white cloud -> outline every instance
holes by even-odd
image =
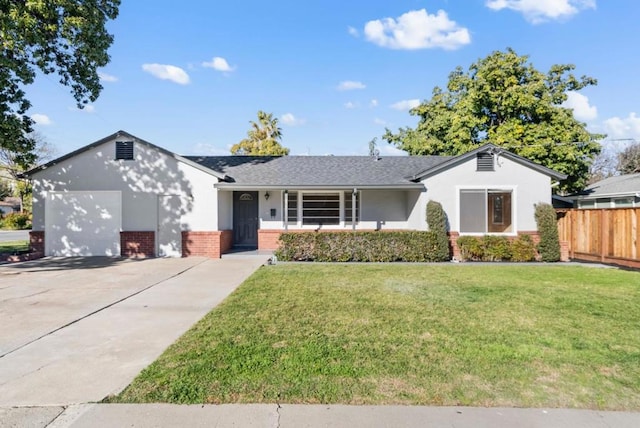
[[[467,28],[461,27],[454,21],[450,20],[446,12],[441,9],[435,14],[428,14],[425,8],[408,12],[395,19],[391,18],[385,18],[366,22],[364,29],[364,34],[369,41],[385,48],[410,50],[432,48],[440,48],[448,50],[457,49],[471,42],[470,34]]]
[[[379,104],[377,99],[372,99],[369,104],[370,107],[373,108],[377,107],[378,105]]]
[[[377,125],[384,126],[386,126],[388,122],[380,118],[374,118],[373,123]]]
[[[119,81],[118,80],[118,78],[116,76],[101,72],[99,72],[98,75],[100,79],[101,82],[107,82],[111,83]]]
[[[416,107],[420,105],[420,100],[418,99],[410,99],[408,100],[402,100],[395,103],[390,106],[393,109],[402,111],[409,110]]]
[[[583,122],[594,120],[597,118],[597,106],[590,106],[588,97],[574,91],[569,91],[567,93],[568,99],[561,106],[572,109],[573,109],[575,118]]]
[[[408,156],[408,152],[401,150],[394,146],[390,144],[385,144],[378,147],[377,147],[380,153],[380,155],[389,156]]]
[[[345,109],[346,108],[349,109],[353,109],[357,108],[357,104],[350,101],[349,101],[344,104]]]
[[[47,125],[51,125],[54,123],[53,122],[47,115],[43,114],[36,113],[32,115],[31,114],[31,119],[38,125],[46,126]]]
[[[348,32],[351,36],[358,37],[359,37],[359,31],[355,28],[351,26],[348,27]]]
[[[163,80],[168,80],[178,84],[185,85],[189,83],[190,79],[187,73],[181,68],[177,66],[153,63],[151,64],[143,64],[142,69],[157,78]]]
[[[366,85],[361,82],[357,81],[344,81],[340,82],[337,88],[338,90],[343,91],[362,89],[366,89]]]
[[[307,121],[304,119],[297,118],[291,113],[285,113],[280,118],[283,124],[290,126],[296,126],[304,124]]]
[[[625,139],[629,138],[631,139],[640,140],[640,117],[637,117],[635,112],[631,112],[627,118],[614,117],[604,121],[604,125],[608,138],[615,139]]]
[[[567,18],[578,13],[584,9],[596,9],[596,0],[487,0],[485,5],[489,8],[495,10],[509,9],[521,13],[530,22],[536,24],[551,20],[555,20]]]
[[[202,66],[214,69],[215,70],[223,72],[232,72],[237,68],[234,66],[230,66],[225,58],[219,57],[215,57],[209,62],[202,62]]]

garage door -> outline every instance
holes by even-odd
[[[121,205],[121,193],[117,191],[108,191],[92,192],[49,192],[45,207],[45,254],[52,256],[120,256]]]

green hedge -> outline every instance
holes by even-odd
[[[500,236],[487,235],[482,237],[472,236],[463,236],[457,239],[457,243],[460,253],[461,261],[504,261],[525,262],[534,261],[536,258],[536,250],[532,238],[528,235],[522,235],[514,240],[510,240],[506,237]]]
[[[31,228],[31,215],[26,213],[9,213],[0,219],[0,229],[7,229],[16,230],[27,229]]]
[[[555,262],[559,261],[561,256],[557,223],[557,215],[555,209],[549,204],[545,203],[541,203],[535,205],[535,217],[538,230],[540,234],[540,242],[537,248],[543,262]]]
[[[280,235],[279,246],[275,253],[277,258],[284,261],[352,262],[434,262],[447,261],[448,248],[446,253],[440,248],[441,242],[436,233],[417,231],[402,231],[386,232],[373,231],[369,232],[286,232]]]

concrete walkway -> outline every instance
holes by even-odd
[[[80,260],[76,270],[72,267],[74,260],[46,260],[16,265],[2,269],[2,278],[8,285],[1,288],[0,320],[5,351],[0,359],[0,407],[66,405],[99,401],[111,394],[117,393],[127,386],[141,370],[152,362],[190,327],[224,299],[267,259],[267,255],[217,260],[194,258],[169,260],[157,259],[141,262],[118,261],[115,266],[97,266],[94,270],[85,265],[92,261]],[[22,296],[20,280],[37,290],[40,286],[46,291]],[[86,303],[87,295],[102,303],[98,309]],[[59,283],[56,287],[46,289],[48,283]],[[11,331],[22,331],[21,335],[14,337]],[[67,265],[65,269],[56,269],[60,264]]]
[[[183,406],[163,404],[133,405],[119,404],[85,404],[66,407],[49,407],[0,409],[0,427],[90,428],[123,427],[259,427],[302,428],[338,427],[359,428],[392,427],[420,427],[493,428],[511,427],[528,428],[637,428],[640,424],[640,413],[555,409],[476,408],[462,407],[307,405],[256,404],[252,405],[197,405]]]

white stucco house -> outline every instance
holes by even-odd
[[[32,170],[25,175],[33,182],[33,214],[32,247],[45,255],[172,256],[202,255],[215,258],[234,247],[276,249],[278,237],[284,231],[369,230],[427,230],[425,207],[429,199],[440,202],[447,214],[453,239],[461,234],[497,234],[511,236],[537,233],[533,205],[542,202],[551,203],[552,182],[567,177],[490,144],[458,157],[424,156],[390,157],[347,156],[180,156],[120,130],[114,134]]]

